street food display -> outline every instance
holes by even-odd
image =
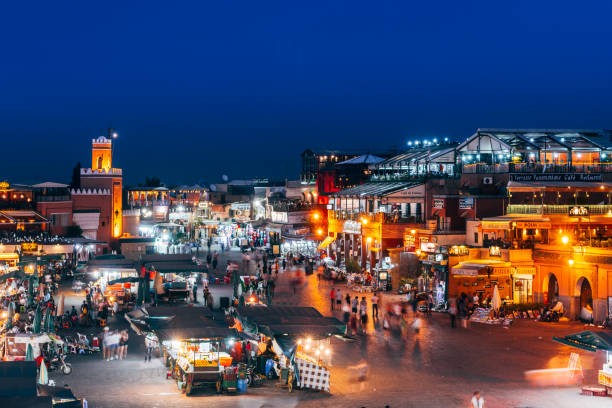
[[[178,341],[162,341],[162,347],[167,357],[170,368],[170,375],[177,380],[178,387],[189,395],[191,394],[194,388],[207,384],[215,384],[218,393],[223,389],[223,384],[225,369],[232,365],[232,358],[229,353],[219,350],[224,347],[225,340],[220,338],[211,338],[209,339],[193,339]],[[235,385],[230,389],[226,386],[225,390],[232,391],[236,390]]]

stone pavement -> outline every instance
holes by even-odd
[[[332,385],[330,394],[298,390],[290,394],[269,384],[261,388],[250,388],[245,396],[217,395],[207,391],[188,397],[178,392],[174,382],[166,379],[160,360],[147,364],[143,362],[142,339],[131,331],[128,360],[105,362],[98,356],[69,356],[75,371],[69,376],[50,374],[60,384],[69,383],[77,395],[87,398],[91,407],[192,407],[206,405],[221,407],[381,407],[467,407],[472,393],[480,389],[487,407],[610,407],[612,399],[580,396],[578,387],[554,387],[532,388],[524,380],[525,370],[566,366],[571,352],[578,352],[585,371],[585,384],[595,384],[597,370],[603,363],[604,355],[578,350],[553,342],[552,338],[586,329],[578,323],[549,324],[520,320],[509,329],[476,324],[467,329],[451,329],[446,315],[435,314],[424,320],[423,329],[417,334],[412,332],[406,342],[392,337],[387,343],[381,332],[370,320],[367,336],[359,336],[354,342],[332,338]],[[331,285],[328,281],[317,282],[316,274],[308,277],[294,292],[289,278],[292,272],[280,271],[274,304],[314,306],[326,315],[331,315],[328,298]],[[350,367],[361,361],[367,362],[369,371],[366,381],[355,381]],[[383,295],[384,301],[398,297],[390,295]],[[230,257],[240,257],[239,253],[225,253]],[[122,320],[110,324],[124,326]],[[338,283],[343,292],[347,286]],[[213,288],[213,292],[227,289]]]

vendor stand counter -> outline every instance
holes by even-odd
[[[602,350],[606,352],[606,359],[602,369],[598,371],[598,381],[605,389],[607,395],[612,395],[612,334],[602,331],[593,332],[589,331],[585,331],[562,337],[564,338],[553,337],[553,340],[562,344],[567,345],[589,351],[594,352],[598,350]]]

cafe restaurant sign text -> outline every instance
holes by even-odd
[[[592,174],[586,173],[558,173],[554,174],[510,174],[510,181],[521,182],[573,182],[571,181],[580,182],[599,182],[603,181],[602,174],[596,173]]]
[[[589,215],[589,211],[588,207],[580,206],[574,206],[569,209],[569,216],[579,217],[580,216],[587,216]]]

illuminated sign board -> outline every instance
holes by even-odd
[[[589,216],[589,211],[588,207],[580,206],[574,206],[576,207],[571,207],[569,210],[569,216],[577,217],[584,216]]]
[[[517,222],[515,223],[517,228],[532,229],[551,229],[551,223],[543,222]]]
[[[460,246],[452,246],[449,251],[450,256],[451,255],[458,256],[464,256],[469,255],[469,248],[466,247],[462,245]]]
[[[510,181],[523,182],[563,182],[567,181],[584,182],[599,182],[603,181],[602,174],[578,173],[561,173],[557,174],[510,174]]]
[[[36,243],[21,243],[21,250],[25,252],[37,252],[38,250],[38,244]]]
[[[491,246],[489,249],[489,256],[501,256],[501,250],[499,246]]]
[[[474,204],[474,199],[471,197],[465,197],[459,199],[459,208],[460,210],[465,209],[472,209]]]
[[[433,199],[433,208],[436,209],[444,209],[444,199]]]

